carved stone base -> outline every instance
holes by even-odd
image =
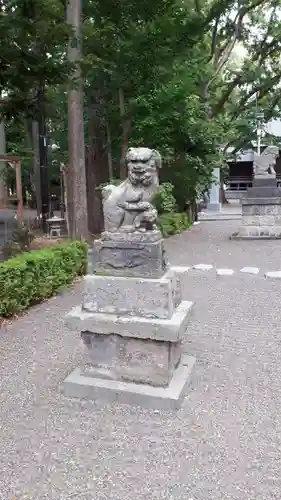
[[[148,276],[152,278],[157,278],[163,275],[167,267],[165,256],[162,236],[159,231],[150,231],[152,232],[116,233],[103,233],[101,239],[95,241],[92,253],[92,267],[97,274],[116,276]]]

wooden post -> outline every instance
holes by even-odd
[[[21,162],[16,160],[15,164],[16,176],[16,187],[18,203],[17,209],[18,219],[18,224],[20,228],[22,226],[23,218],[23,202],[22,191],[21,170]]]
[[[17,211],[18,219],[18,223],[19,227],[21,227],[23,220],[23,200],[22,191],[21,170],[21,160],[19,156],[15,155],[11,155],[7,154],[3,155],[0,154],[0,162],[3,162],[12,163],[16,171],[16,187],[18,204]]]

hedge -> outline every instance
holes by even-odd
[[[80,241],[71,241],[73,242],[64,243],[53,248],[48,248],[28,253],[24,253],[3,263],[0,264],[0,318],[8,317],[21,312],[25,310],[29,307],[49,297],[62,290],[65,286],[70,284],[76,276],[84,274],[86,270],[88,249],[86,244]]]
[[[171,212],[167,213],[160,214],[158,223],[162,233],[164,237],[166,237],[175,234],[179,234],[192,225],[185,212],[183,213]]]

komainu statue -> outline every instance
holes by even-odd
[[[273,145],[265,148],[265,149],[261,155],[254,153],[254,177],[265,177],[269,176],[272,177],[276,177],[275,167],[276,160],[279,155],[279,148]]]
[[[126,158],[126,162],[128,170],[128,175],[127,179],[117,186],[112,185],[108,185],[102,190],[103,198],[104,228],[105,232],[130,232],[141,231],[143,232],[156,229],[157,211],[152,204],[153,199],[158,189],[159,183],[158,170],[161,166],[161,156],[157,151],[146,148],[130,148],[127,153]]]

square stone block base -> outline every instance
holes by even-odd
[[[249,197],[242,201],[242,225],[239,229],[238,233],[232,236],[233,239],[281,239],[281,198],[272,197],[268,198],[261,197],[249,198]],[[256,187],[251,190],[257,190],[260,189]],[[266,188],[259,188],[264,190]]]
[[[142,383],[163,387],[168,385],[175,369],[181,361],[182,351],[181,341],[186,333],[187,323],[192,307],[192,302],[182,301],[170,320],[162,320],[142,318],[121,317],[110,315],[103,315],[95,313],[86,313],[76,308],[68,316],[67,325],[81,333],[85,355],[81,370],[81,375],[129,382]]]
[[[67,396],[121,402],[151,407],[172,408],[179,404],[195,359],[182,356],[182,340],[186,332],[186,325],[192,306],[192,302],[182,301],[183,279],[189,268],[172,267],[160,278],[89,275],[85,277],[83,305],[73,309],[66,319],[67,325],[72,329],[80,332],[86,353],[80,367],[67,378],[64,384],[64,391]]]
[[[82,375],[87,376],[103,378],[128,382],[132,382],[164,387],[168,385],[172,377],[174,371],[180,362],[181,356],[181,342],[171,342],[125,337],[118,335],[101,335],[91,332],[82,332],[81,335],[84,346],[86,361],[81,367]]]
[[[189,268],[178,266],[180,267],[170,267],[162,277],[157,279],[153,278],[127,277],[93,275],[90,274],[84,277],[83,307],[84,311],[93,313],[127,315],[140,317],[141,316],[151,318],[161,318],[165,319],[170,318],[181,301],[182,297],[183,280]]]
[[[165,273],[167,264],[164,250],[162,234],[158,231],[153,231],[150,233],[111,233],[103,233],[102,238],[94,242],[92,253],[91,252],[92,267],[96,274],[114,276],[127,276],[159,278]]]
[[[146,408],[160,409],[169,410],[178,409],[185,394],[185,390],[190,381],[190,377],[195,361],[194,357],[183,355],[180,363],[175,370],[168,387],[154,387],[150,385],[123,382],[93,377],[83,376],[79,368],[75,369],[66,379],[63,384],[63,392],[66,397],[80,398],[90,400],[97,400],[108,403],[116,402],[124,404],[137,405]]]
[[[101,275],[85,275],[84,280],[83,305],[84,310],[91,312],[138,316],[151,317],[168,318],[172,316],[174,309],[174,298],[177,284],[175,275],[168,272],[161,278],[156,279],[133,277],[99,276]]]

